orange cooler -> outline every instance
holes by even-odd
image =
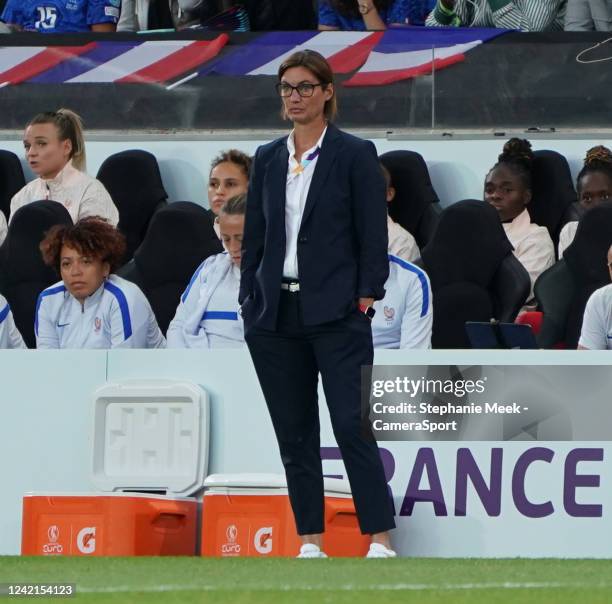
[[[216,474],[208,477],[205,482],[202,517],[201,556],[240,556],[259,557],[282,556],[295,557],[299,550],[300,544],[296,531],[284,475],[268,474],[240,474],[226,475]],[[325,478],[325,530],[323,548],[328,555],[337,557],[364,556],[368,550],[369,538],[361,534],[349,486],[346,481]]]
[[[121,556],[196,555],[197,518],[198,502],[191,498],[173,498],[144,494],[109,493],[100,495],[77,494],[73,495],[28,494],[23,497],[22,555]]]

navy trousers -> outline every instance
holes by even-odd
[[[316,326],[304,326],[301,316],[300,295],[283,290],[281,294],[277,330],[271,331],[248,325],[245,318],[245,337],[272,420],[286,474],[289,494],[298,534],[315,534],[324,532],[324,494],[320,444],[320,432],[317,387],[320,372],[334,433],[344,461],[362,533],[369,534],[390,530],[395,526],[392,503],[388,491],[376,441],[373,436],[367,410],[361,410],[361,366],[373,364],[373,349],[370,319],[357,310],[340,320]]]

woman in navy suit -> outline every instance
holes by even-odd
[[[249,188],[241,268],[240,302],[245,326],[245,337],[271,415],[287,477],[288,488],[298,531],[303,543],[299,557],[324,557],[322,546],[324,500],[317,393],[318,376],[320,372],[334,432],[345,463],[362,532],[373,536],[369,557],[393,557],[388,531],[394,527],[392,507],[380,458],[368,418],[369,410],[361,407],[361,366],[373,364],[371,321],[374,300],[382,299],[388,271],[385,183],[373,144],[340,131],[331,122],[337,109],[331,67],[320,54],[307,50],[294,53],[280,66],[277,87],[284,117],[294,122],[291,134],[260,147],[255,155]]]

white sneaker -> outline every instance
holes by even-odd
[[[327,558],[327,555],[315,544],[309,543],[301,545],[300,552],[296,558]]]
[[[390,549],[379,543],[371,543],[369,550],[365,558],[393,558],[397,557],[396,552]]]

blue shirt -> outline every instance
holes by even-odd
[[[395,24],[400,24],[423,25],[426,18],[429,13],[435,6],[437,0],[395,0],[390,7],[379,11],[379,15],[386,25]],[[357,18],[340,15],[336,10],[331,7],[328,0],[319,0],[319,24],[337,28],[341,30],[350,31],[363,31],[366,29],[364,21],[361,17]]]
[[[7,0],[1,19],[3,22],[17,25],[28,31],[36,31],[42,33],[50,33],[89,32],[91,25],[103,23],[117,23],[119,18],[121,0]]]

